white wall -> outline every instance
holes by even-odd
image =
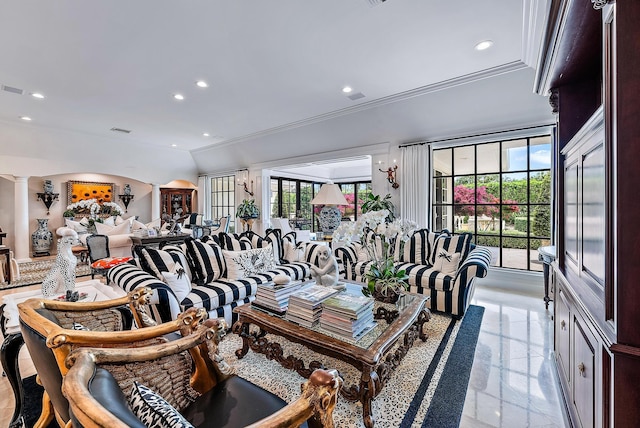
[[[55,234],[56,229],[64,225],[64,220],[62,215],[68,204],[67,182],[70,180],[109,183],[115,183],[115,198],[113,202],[118,203],[124,210],[124,205],[117,195],[121,194],[125,183],[130,184],[134,198],[129,205],[128,210],[123,217],[138,216],[141,222],[151,222],[151,185],[140,181],[118,176],[102,174],[60,174],[40,177],[29,177],[28,184],[29,236],[36,230],[38,223],[36,219],[41,218],[49,218],[48,227]],[[14,249],[15,237],[14,205],[15,197],[14,183],[11,176],[0,176],[0,224],[0,228],[8,234],[3,243]],[[43,183],[46,178],[53,182],[55,193],[59,193],[59,200],[51,204],[49,216],[43,202],[38,200],[36,194],[43,191]],[[55,246],[52,244],[52,251],[55,252]]]

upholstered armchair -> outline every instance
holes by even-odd
[[[240,377],[218,354],[218,344],[227,326],[223,319],[209,319],[191,334],[170,343],[134,349],[121,349],[83,348],[72,352],[67,359],[69,370],[64,380],[63,391],[69,402],[74,426],[93,427],[141,427],[155,425],[156,418],[180,426],[213,427],[297,427],[307,421],[309,427],[334,427],[332,416],[342,381],[336,371],[316,370],[307,382],[303,383],[301,397],[289,405],[280,398]]]
[[[67,356],[72,350],[85,346],[113,346],[132,347],[159,342],[159,336],[174,334],[176,338],[181,336],[175,332],[182,331],[189,332],[206,318],[206,311],[202,310],[187,311],[171,322],[158,325],[146,313],[146,304],[152,292],[150,288],[142,288],[131,292],[126,296],[118,299],[96,302],[67,302],[39,299],[30,299],[18,305],[22,335],[36,369],[39,383],[45,388],[42,413],[34,427],[46,427],[54,417],[60,426],[64,426],[69,420],[68,402],[61,393],[62,378],[68,371],[64,363]],[[133,323],[137,326],[144,328],[132,329]]]

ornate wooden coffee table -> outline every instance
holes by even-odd
[[[366,427],[373,427],[374,419],[371,413],[371,402],[379,393],[417,338],[426,341],[427,337],[423,327],[430,318],[430,313],[425,304],[429,297],[416,294],[407,294],[404,308],[398,310],[394,305],[375,303],[374,314],[379,326],[356,343],[351,343],[341,340],[317,327],[310,329],[253,308],[249,304],[233,309],[239,316],[238,320],[233,326],[233,332],[239,335],[243,341],[242,348],[236,351],[236,356],[240,359],[246,355],[249,348],[279,362],[283,367],[297,371],[301,376],[308,378],[314,369],[323,367],[322,362],[312,361],[307,368],[302,360],[293,355],[284,356],[282,347],[276,342],[270,342],[267,338],[267,333],[280,336],[291,342],[298,343],[317,353],[344,361],[359,370],[361,374],[359,385],[343,385],[341,395],[349,401],[361,401],[363,408],[363,420]],[[251,324],[259,328],[250,330]],[[395,346],[402,337],[403,341]]]

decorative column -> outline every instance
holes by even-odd
[[[151,201],[152,206],[151,209],[151,220],[154,220],[160,218],[161,214],[160,186],[159,184],[152,184]]]
[[[15,177],[14,191],[15,195],[14,216],[14,256],[17,261],[30,261],[29,252],[29,244],[30,240],[29,227],[28,190],[28,177]]]

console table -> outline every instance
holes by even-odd
[[[31,298],[43,298],[41,290],[33,290],[4,296],[0,308],[0,329],[5,338],[0,349],[0,360],[4,371],[11,386],[15,401],[15,409],[8,428],[24,426],[22,411],[24,399],[24,391],[18,361],[18,355],[24,343],[20,329],[19,316],[17,305]],[[83,301],[103,301],[121,297],[125,294],[123,290],[105,285],[98,280],[90,280],[76,284],[76,291],[87,293],[87,297]]]
[[[548,309],[549,302],[553,300],[549,296],[549,271],[551,263],[556,259],[556,250],[555,246],[543,246],[538,248],[539,257],[538,258],[543,264],[544,293],[545,309]]]

